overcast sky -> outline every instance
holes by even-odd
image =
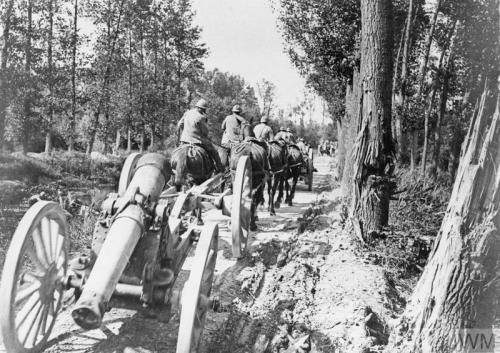
[[[290,105],[296,104],[303,94],[305,82],[299,75],[283,50],[282,39],[276,25],[276,19],[273,13],[268,0],[192,0],[193,8],[197,13],[195,21],[203,30],[201,39],[208,45],[210,52],[209,56],[205,61],[207,69],[219,68],[221,70],[241,75],[244,79],[255,87],[257,82],[263,78],[270,80],[277,86],[277,104],[284,108]]]

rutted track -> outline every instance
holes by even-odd
[[[238,262],[231,258],[231,235],[227,225],[228,217],[221,216],[219,211],[208,212],[203,220],[218,222],[220,227],[219,244],[215,281],[212,293],[220,298],[222,312],[208,312],[201,348],[201,352],[236,352],[248,348],[251,343],[257,351],[263,332],[278,328],[262,326],[262,321],[251,322],[249,312],[244,311],[250,304],[258,303],[263,280],[270,268],[276,267],[282,249],[293,237],[299,224],[298,220],[304,209],[317,200],[319,193],[330,187],[334,176],[334,160],[328,157],[318,157],[315,162],[315,167],[319,170],[314,175],[313,192],[307,192],[304,183],[299,182],[295,198],[295,204],[291,207],[285,206],[277,210],[277,216],[271,217],[264,211],[259,211],[259,231],[252,233],[250,254]],[[84,331],[74,324],[68,310],[62,312],[47,346],[47,352],[175,352],[179,318],[176,313],[158,312],[154,315],[123,309],[113,309],[105,314],[103,326],[98,330]],[[180,287],[188,279],[193,253],[187,259],[176,283]],[[265,317],[266,305],[254,305],[253,310],[262,310]],[[228,337],[223,335],[231,331],[234,336]],[[305,286],[315,286],[312,282]],[[227,328],[232,325],[231,330]]]

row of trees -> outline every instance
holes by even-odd
[[[234,103],[243,104],[245,111],[251,116],[258,116],[260,112],[255,92],[240,76],[214,71],[205,71],[201,61],[207,53],[207,48],[200,40],[201,29],[193,24],[194,14],[189,0],[162,1],[110,0],[8,0],[1,3],[2,22],[0,72],[0,146],[11,149],[21,143],[24,152],[43,149],[49,153],[53,147],[91,151],[99,144],[99,149],[107,153],[119,147],[146,149],[161,144],[173,134],[176,121],[195,99],[204,96],[212,102],[211,115],[218,117],[213,122],[215,135],[220,131],[220,121]]]
[[[441,172],[448,172],[452,178],[457,168],[460,151],[460,144],[464,137],[471,111],[481,94],[486,80],[491,83],[496,80],[496,60],[499,54],[496,33],[496,0],[466,1],[427,0],[394,0],[393,5],[393,19],[391,28],[393,73],[392,79],[393,107],[391,129],[395,140],[396,158],[402,164],[408,163],[414,171],[419,168],[422,177],[435,177]],[[286,49],[292,61],[306,78],[310,86],[325,99],[339,126],[339,140],[349,147],[354,143],[359,95],[362,35],[361,37],[361,0],[323,1],[319,3],[302,0],[273,0],[281,30],[287,42]],[[343,151],[341,166],[352,157]],[[351,175],[351,171],[347,170],[347,176]]]
[[[428,263],[406,310],[392,334],[387,352],[464,352],[474,350],[481,335],[489,340],[488,347],[493,350],[493,328],[500,314],[499,288],[500,250],[500,169],[500,97],[498,84],[500,48],[500,2],[496,0],[471,0],[457,1],[435,0],[340,0],[315,3],[305,0],[275,0],[275,4],[291,58],[313,88],[328,101],[337,118],[340,146],[345,146],[340,155],[345,189],[352,192],[351,219],[355,231],[365,240],[380,232],[388,221],[389,201],[395,187],[392,176],[395,167],[408,165],[424,179],[444,173],[456,178],[449,206]]]
[[[54,147],[90,152],[96,148],[106,153],[119,148],[133,149],[159,148],[166,140],[167,146],[174,143],[175,124],[185,110],[197,99],[202,96],[210,101],[211,130],[216,140],[221,137],[220,122],[234,104],[242,104],[247,118],[256,122],[263,115],[280,120],[280,112],[275,102],[276,88],[272,82],[263,79],[257,86],[257,92],[239,76],[221,72],[217,70],[205,71],[202,61],[209,51],[200,39],[201,29],[193,23],[194,14],[189,0],[160,1],[128,0],[6,0],[1,3],[0,11],[2,24],[0,70],[0,148],[14,149],[21,144],[24,152],[44,150],[49,153]],[[295,107],[294,114],[304,115],[302,107]]]

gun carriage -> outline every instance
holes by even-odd
[[[54,326],[57,316],[63,309],[63,297],[72,291],[76,302],[70,312],[74,321],[85,330],[101,327],[105,312],[116,305],[133,309],[167,307],[171,305],[179,308],[181,313],[177,347],[177,353],[195,352],[199,344],[207,311],[215,302],[210,296],[218,249],[219,226],[213,222],[199,222],[200,218],[191,216],[193,212],[208,208],[218,208],[231,217],[232,248],[234,257],[241,258],[246,247],[249,233],[251,193],[251,165],[248,157],[240,158],[233,180],[232,195],[228,192],[214,193],[228,179],[228,175],[219,173],[202,184],[181,192],[167,186],[171,175],[167,159],[159,154],[152,153],[144,155],[132,154],[126,159],[120,177],[117,193],[110,194],[103,203],[101,213],[95,227],[89,254],[81,254],[70,260],[68,227],[64,212],[57,202],[39,201],[28,210],[17,227],[7,253],[0,285],[0,321],[5,347],[9,353],[39,352],[43,350]],[[194,244],[196,248],[190,274],[182,289],[174,289],[174,284],[185,260]]]

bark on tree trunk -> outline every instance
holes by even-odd
[[[410,302],[386,350],[392,352],[470,352],[472,347],[461,344],[458,334],[467,335],[474,341],[482,333],[489,340],[496,315],[500,312],[499,299],[500,281],[498,275],[500,267],[500,168],[500,97],[496,91],[492,97],[486,89],[473,117],[463,146],[460,164],[447,211],[428,263],[415,289]],[[491,108],[497,106],[492,119]],[[474,330],[485,330],[480,332]]]
[[[69,132],[68,147],[68,151],[74,151],[75,134],[76,112],[76,60],[78,37],[78,0],[74,0],[73,28],[72,49],[72,61],[71,76],[72,94],[71,113],[69,121]]]
[[[343,137],[344,145],[343,147],[345,155],[345,159],[341,182],[342,194],[350,200],[352,199],[353,179],[353,150],[356,138],[359,122],[361,115],[361,92],[360,73],[356,68],[353,73],[352,83],[347,86],[346,97],[346,117],[343,126]]]
[[[391,0],[374,1],[370,0],[361,0],[362,33],[361,38],[361,92],[362,114],[354,151],[354,195],[351,213],[354,226],[360,237],[366,240],[375,234],[380,232],[382,227],[388,223],[389,201],[393,186],[390,177],[393,171],[394,147],[391,134],[392,62],[392,4]]]
[[[13,9],[14,0],[10,0],[6,6],[6,10],[4,16],[4,25],[3,29],[2,38],[3,43],[2,47],[0,63],[0,150],[3,150],[5,145],[4,136],[5,131],[6,111],[8,104],[7,100],[8,92],[6,78],[7,65],[8,61],[10,45],[10,37],[11,17]]]

